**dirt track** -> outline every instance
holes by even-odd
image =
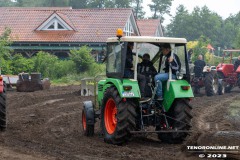
[[[194,107],[193,112],[194,117],[193,122],[193,132],[190,137],[186,140],[186,144],[173,145],[161,143],[154,134],[147,137],[136,137],[130,142],[122,146],[118,146],[106,144],[101,136],[98,122],[95,132],[95,136],[91,138],[83,137],[81,130],[81,112],[83,101],[88,100],[93,100],[93,97],[83,97],[79,95],[80,86],[68,86],[66,87],[54,87],[49,90],[40,91],[29,93],[23,93],[12,91],[8,92],[7,99],[7,114],[8,121],[7,130],[0,134],[0,159],[9,160],[24,160],[69,159],[69,160],[80,159],[133,159],[199,159],[197,155],[187,153],[185,145],[196,145],[199,137],[213,133],[217,131],[231,131],[235,130],[239,131],[239,121],[231,121],[231,119],[227,118],[229,113],[226,109],[232,101],[240,99],[240,90],[237,89],[231,93],[220,96],[208,97],[204,96],[195,98],[191,103]]]

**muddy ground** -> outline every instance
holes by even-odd
[[[240,121],[238,115],[232,116],[230,105],[232,103],[239,104],[240,96],[240,89],[238,88],[231,93],[220,96],[208,97],[201,95],[195,98],[191,102],[193,109],[193,131],[184,144],[165,144],[158,140],[156,135],[153,134],[146,137],[137,136],[130,142],[121,146],[112,145],[104,143],[102,136],[101,136],[98,122],[96,123],[95,136],[91,138],[86,137],[82,134],[81,117],[81,110],[83,105],[83,101],[88,100],[93,100],[93,97],[86,97],[80,96],[80,86],[66,86],[64,87],[52,87],[48,90],[26,93],[13,91],[9,91],[7,97],[7,130],[0,133],[0,159],[9,160],[62,160],[89,159],[94,160],[105,159],[138,159],[142,160],[151,159],[198,159],[199,153],[191,153],[186,149],[186,145],[204,145],[204,141],[201,141],[201,137],[207,137],[211,139],[211,136],[218,131],[239,131]],[[232,145],[237,141],[232,142],[228,140],[223,142],[226,145]],[[231,157],[233,155],[227,154]]]

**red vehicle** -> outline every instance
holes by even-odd
[[[1,131],[5,130],[6,126],[6,85],[4,81],[3,82],[3,78],[0,74],[0,131]]]
[[[224,54],[223,58],[222,63],[220,63],[217,67],[217,72],[219,79],[219,85],[218,92],[220,95],[225,93],[225,92],[227,93],[231,91],[233,87],[237,86],[240,87],[240,65],[235,71],[234,68],[234,64],[232,64],[232,60],[233,60],[232,56],[232,52],[240,52],[240,49],[233,49],[229,50],[223,50]],[[228,63],[224,63],[224,58],[226,54],[226,52],[229,52],[230,54],[230,62]]]

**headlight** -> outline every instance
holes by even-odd
[[[179,71],[176,75],[178,80],[179,78],[180,80],[183,79],[183,74],[180,72]]]

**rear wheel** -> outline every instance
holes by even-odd
[[[205,78],[205,91],[207,96],[214,96],[212,95],[216,94],[217,90],[217,80],[215,80],[213,75],[211,74],[213,73],[206,73]]]
[[[6,129],[6,85],[4,82],[3,91],[4,92],[0,93],[0,131],[2,131]]]
[[[240,74],[239,72],[237,76],[238,80],[237,78],[237,84],[239,87],[240,89]]]
[[[233,87],[232,85],[228,85],[226,86],[225,87],[225,91],[226,93],[230,93]]]
[[[192,81],[193,87],[192,85],[194,94],[199,94],[200,93],[200,89],[199,82],[200,78],[196,77],[194,77]]]
[[[167,119],[169,125],[174,131],[181,130],[190,130],[191,126],[191,121],[192,117],[191,112],[192,108],[188,102],[188,101],[183,99],[179,99],[175,101],[173,105],[167,113],[168,118]],[[162,141],[168,143],[180,143],[187,137],[188,133],[184,132],[176,132],[172,133],[160,133],[158,134],[158,138]],[[156,130],[160,130],[158,127]]]
[[[131,100],[123,101],[122,100],[119,95],[118,91],[115,87],[111,87],[106,90],[103,100],[103,105],[101,108],[101,125],[104,136],[104,141],[108,143],[115,144],[121,144],[129,140],[131,137],[130,131],[131,131],[135,130],[136,126],[136,110],[134,104]]]
[[[85,111],[84,110],[83,108],[82,113],[82,122],[83,132],[85,136],[93,136],[94,134],[94,125],[91,125],[87,124],[87,120]]]

